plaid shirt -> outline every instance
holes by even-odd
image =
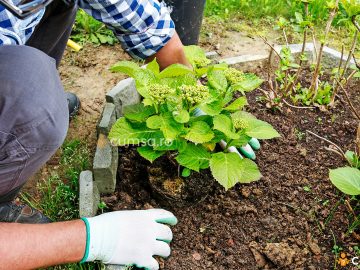
[[[107,25],[115,34],[121,43],[123,48],[135,59],[144,59],[152,55],[162,48],[170,39],[174,33],[175,27],[168,10],[164,3],[160,3],[156,0],[78,0],[79,7],[96,19]],[[18,19],[8,11],[0,4],[0,45],[24,45],[31,35],[44,14],[45,10],[42,10],[26,19],[22,20]],[[21,0],[13,0],[16,3]]]

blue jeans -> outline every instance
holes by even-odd
[[[0,46],[0,203],[13,200],[23,185],[41,166],[45,164],[62,144],[67,132],[69,119],[68,112],[68,106],[63,87],[60,80],[57,68],[63,54],[75,18],[77,7],[76,3],[71,6],[66,6],[61,0],[55,0],[47,9],[42,20],[25,46]]]

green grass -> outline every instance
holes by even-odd
[[[97,45],[105,44],[112,45],[118,42],[117,38],[115,36],[112,31],[107,28],[104,24],[96,20],[89,15],[83,10],[78,10],[76,18],[75,23],[72,30],[71,39],[81,44],[90,43]]]
[[[275,18],[282,16],[289,19],[294,16],[295,12],[302,12],[303,6],[300,1],[276,0],[254,0],[250,1],[246,0],[207,0],[205,11],[205,16],[218,16],[224,18],[230,18],[239,17],[247,19],[261,19],[265,17],[270,17]],[[320,22],[326,20],[328,16],[328,12],[326,8],[326,0],[317,0],[310,4],[310,12],[315,20]]]
[[[78,140],[72,140],[64,143],[61,149],[60,164],[53,173],[44,181],[39,181],[37,186],[39,199],[35,199],[27,193],[22,193],[20,198],[33,207],[41,210],[46,215],[55,221],[65,221],[79,218],[78,204],[79,196],[79,175],[81,171],[89,169],[90,165],[90,153],[88,145]],[[93,270],[104,269],[103,265],[96,263],[87,263],[85,264],[71,264],[52,267],[47,269],[60,270]]]

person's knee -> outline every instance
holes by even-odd
[[[0,48],[0,79],[1,83],[0,88],[0,130],[8,132],[10,131],[17,136],[25,147],[59,147],[63,141],[67,131],[68,121],[68,113],[67,102],[54,60],[39,50],[25,46],[4,46]]]

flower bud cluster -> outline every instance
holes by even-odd
[[[182,98],[188,101],[189,103],[194,104],[200,103],[205,101],[210,98],[210,94],[207,87],[202,85],[185,85],[180,88],[180,89],[182,92]]]
[[[203,57],[199,57],[194,59],[194,64],[195,62],[196,67],[201,68],[199,67],[204,67],[210,64],[211,62],[212,61],[208,59]]]
[[[237,118],[233,119],[233,124],[236,129],[246,129],[248,127],[248,123],[243,119],[235,119]]]
[[[230,84],[234,84],[243,81],[245,77],[243,72],[234,68],[229,68],[224,71],[226,79],[227,79]]]
[[[157,84],[153,84],[149,86],[149,94],[156,102],[161,103],[165,103],[168,96],[175,93],[175,89],[173,89],[166,85]]]

